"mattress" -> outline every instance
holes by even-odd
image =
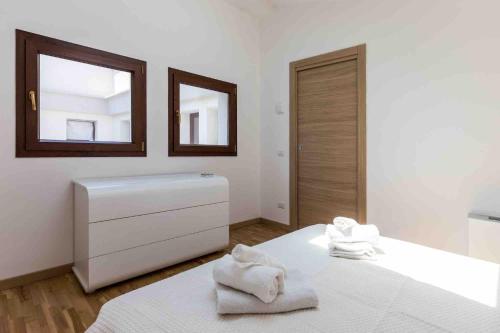
[[[500,332],[500,277],[498,265],[398,240],[383,237],[380,244],[383,252],[377,261],[360,261],[329,257],[324,235],[325,225],[314,225],[256,246],[281,260],[287,267],[299,269],[311,278],[319,297],[319,308],[269,315],[220,315],[216,313],[214,283],[211,277],[213,262],[198,267],[115,298],[103,306],[95,323],[89,328],[88,332],[260,332],[469,332]]]

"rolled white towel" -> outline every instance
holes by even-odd
[[[276,259],[257,249],[252,247],[247,246],[243,244],[237,244],[233,249],[231,254],[233,258],[237,261],[241,263],[247,264],[258,264],[266,266],[282,269],[286,277],[286,267],[282,264]]]
[[[277,313],[309,308],[313,308],[318,306],[318,297],[307,278],[299,271],[290,269],[289,276],[286,280],[287,286],[286,292],[277,296],[275,300],[271,303],[265,304],[255,297],[251,295],[224,286],[216,283],[217,305],[217,312],[220,314],[232,314],[257,313],[261,314],[268,313]]]
[[[243,267],[229,255],[225,255],[215,263],[213,271],[213,277],[215,281],[226,286],[246,292],[255,296],[265,303],[270,303],[277,297],[278,293],[283,293],[285,287],[284,282],[284,274],[283,269],[261,265],[249,265]]]
[[[350,228],[354,226],[359,225],[357,221],[351,218],[340,216],[333,218],[333,225],[335,225],[340,231]]]
[[[367,242],[355,242],[351,243],[337,242],[331,242],[328,244],[330,250],[336,250],[355,253],[361,253],[374,254],[376,253],[371,243]]]
[[[375,260],[377,254],[374,248],[378,243],[379,239],[379,229],[374,225],[360,225],[355,220],[343,217],[334,218],[334,224],[327,225],[325,233],[329,241],[329,255],[336,257],[341,257],[351,259]]]
[[[341,230],[336,225],[328,224],[325,233],[329,240],[329,241],[350,243],[355,242],[368,242],[373,245],[377,245],[379,240],[380,235],[378,228],[374,225],[357,225]]]

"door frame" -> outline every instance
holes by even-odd
[[[366,223],[366,111],[366,44],[360,45],[300,60],[291,62],[289,68],[290,72],[290,144],[289,151],[290,161],[289,170],[290,177],[289,181],[290,191],[290,228],[294,230],[298,229],[298,161],[298,123],[297,80],[298,72],[304,70],[336,63],[353,60],[357,60],[357,86],[358,92],[357,129],[358,133],[357,140],[358,161],[357,180],[357,199],[358,223]]]

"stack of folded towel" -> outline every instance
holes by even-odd
[[[375,247],[377,246],[379,238],[379,229],[374,225],[360,225],[353,219],[345,217],[337,217],[333,220],[333,224],[328,224],[325,232],[329,242],[329,252],[331,256],[352,259],[376,260],[376,254]]]
[[[216,262],[213,271],[213,277],[216,282],[217,306],[217,312],[221,314],[264,313],[273,313],[290,311],[307,308],[316,307],[318,303],[317,295],[303,276],[300,271],[294,270],[289,271],[277,260],[256,249],[238,243],[230,255],[226,255]]]

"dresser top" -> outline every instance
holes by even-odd
[[[135,176],[119,177],[97,178],[85,178],[74,180],[74,183],[82,186],[88,189],[98,189],[107,188],[149,184],[154,185],[164,184],[164,185],[182,182],[182,183],[191,182],[207,181],[212,182],[227,182],[227,178],[212,174],[206,176],[199,173],[180,173],[178,174],[165,174],[149,175]]]

